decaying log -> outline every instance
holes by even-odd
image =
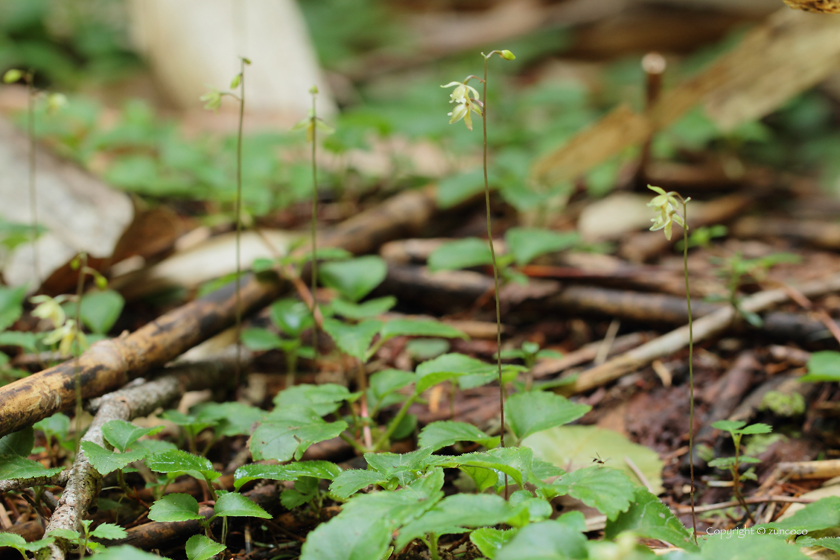
[[[840,476],[840,460],[833,460],[810,461],[800,462],[790,462],[778,463],[774,470],[781,475],[786,475],[791,479],[797,480],[818,479],[828,479]]]
[[[671,354],[687,346],[689,342],[689,329],[686,325],[630,351],[601,365],[581,373],[573,383],[562,388],[563,392],[577,393],[584,392],[613,381],[626,374],[637,370],[649,364],[654,360]],[[693,331],[694,343],[720,335],[727,330],[737,319],[736,312],[730,307],[724,307],[695,321]],[[789,295],[786,290],[779,289],[760,292],[743,299],[741,305],[742,309],[756,313],[788,300]],[[835,275],[823,280],[810,282],[800,287],[799,291],[808,296],[815,296],[840,290],[840,275]]]
[[[593,167],[619,154],[628,147],[642,144],[655,132],[670,125],[699,103],[705,102],[708,113],[723,129],[730,130],[742,122],[762,117],[791,97],[813,85],[836,69],[840,61],[840,20],[797,13],[784,9],[771,15],[766,22],[749,32],[737,47],[719,58],[701,73],[662,95],[658,103],[643,113],[636,113],[626,105],[621,105],[592,127],[574,136],[567,144],[539,159],[532,170],[533,177],[539,184],[556,184],[575,179]]]
[[[101,429],[107,422],[118,419],[128,421],[134,418],[148,415],[179,397],[186,391],[216,387],[229,383],[236,365],[234,358],[220,358],[216,360],[198,363],[177,365],[170,368],[168,373],[156,380],[114,392],[99,400],[98,409],[90,426],[82,440],[92,442],[100,446],[108,448]],[[81,522],[90,507],[97,500],[101,487],[102,475],[91,465],[84,452],[80,450],[69,473],[67,483],[58,506],[53,513],[45,530],[46,535],[57,529],[67,529],[81,533]],[[66,541],[59,541],[38,553],[39,560],[64,560],[66,551],[61,545]]]
[[[91,398],[116,389],[151,368],[164,364],[233,323],[236,308],[234,288],[231,284],[209,295],[166,314],[131,334],[115,339],[96,343],[78,359],[83,398]],[[385,242],[399,236],[416,234],[436,211],[434,186],[423,189],[405,192],[391,198],[379,206],[355,216],[324,235],[322,245],[340,247],[355,253],[369,252]],[[57,412],[71,408],[75,401],[76,362],[72,360],[1,387],[0,388],[0,436],[19,430]],[[279,293],[280,283],[251,277],[241,284],[242,309],[248,311],[267,303]]]

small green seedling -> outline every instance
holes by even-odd
[[[30,543],[26,542],[22,536],[12,533],[0,532],[0,548],[7,547],[14,548],[23,556],[24,560],[28,560],[25,552],[32,552],[34,553],[51,545],[54,543],[54,538],[50,536]]]
[[[272,304],[269,310],[269,317],[274,325],[284,337],[279,336],[268,329],[254,327],[243,330],[242,339],[246,347],[254,351],[280,350],[285,354],[287,370],[286,386],[291,388],[295,383],[295,377],[299,358],[315,359],[316,354],[313,347],[303,346],[302,335],[306,329],[312,328],[315,324],[313,311],[307,308],[304,303],[291,299],[286,298],[278,300]]]
[[[741,490],[741,480],[747,478],[755,480],[755,474],[750,470],[745,473],[740,473],[740,465],[746,463],[759,463],[759,460],[751,457],[740,456],[741,439],[743,435],[767,434],[773,430],[769,425],[759,423],[747,426],[744,421],[736,421],[722,420],[713,423],[711,427],[729,432],[732,438],[735,449],[735,457],[719,458],[709,462],[709,466],[731,471],[734,495],[744,509],[750,520],[754,522],[751,512],[743,497]]]
[[[116,525],[108,523],[102,523],[93,530],[90,530],[92,520],[82,520],[82,534],[70,529],[57,529],[50,531],[49,536],[67,541],[70,544],[76,547],[80,558],[83,559],[88,550],[95,552],[101,548],[104,548],[102,544],[92,540],[92,538],[107,540],[113,540],[122,539],[127,536],[127,532],[122,528]]]
[[[549,358],[562,358],[562,353],[553,350],[541,349],[538,343],[527,341],[518,349],[510,349],[502,351],[501,355],[502,359],[521,359],[527,369],[525,383],[517,386],[517,390],[530,391],[533,384],[533,377],[532,370],[538,359]]]

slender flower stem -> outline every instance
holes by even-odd
[[[373,447],[372,451],[375,452],[381,449],[381,447],[385,444],[402,421],[410,407],[415,401],[418,395],[413,395],[405,401],[395,417],[391,421],[386,431]]]
[[[496,319],[496,324],[498,380],[500,389],[499,396],[499,401],[501,421],[500,438],[500,447],[505,448],[505,415],[504,411],[505,391],[502,373],[501,354],[501,328],[498,268],[492,233],[490,202],[490,193],[488,175],[487,111],[488,102],[487,95],[487,76],[488,56],[484,56],[483,104],[482,112],[483,132],[483,171],[485,191],[486,218],[488,239],[491,255],[494,277],[494,288]],[[508,499],[509,492],[507,475],[505,475],[505,499]]]
[[[316,317],[317,303],[316,291],[317,289],[317,206],[318,202],[317,179],[317,145],[316,104],[317,90],[310,90],[312,93],[312,107],[311,124],[312,144],[311,149],[312,191],[311,234],[312,255],[311,280],[312,307],[311,309],[313,318],[312,335],[312,344],[314,355],[314,366],[317,372],[318,356],[318,322]]]
[[[697,542],[697,529],[695,507],[694,449],[694,392],[693,369],[693,326],[689,285],[688,260],[688,233],[687,200],[680,198],[682,202],[684,227],[683,226],[684,238],[683,242],[684,248],[684,271],[689,333],[689,373],[690,395],[689,448],[690,482],[691,486],[690,491],[690,499],[692,518],[693,535],[695,543]]]
[[[29,165],[29,188],[30,202],[32,250],[33,252],[33,264],[35,280],[39,286],[41,282],[40,257],[37,243],[39,224],[37,208],[36,183],[36,149],[34,103],[35,99],[34,80],[34,71],[31,70],[26,73],[25,78],[27,86],[27,113],[29,145],[29,151],[28,155]]]
[[[80,336],[81,328],[81,302],[84,285],[84,280],[87,269],[87,254],[82,252],[79,256],[79,263],[75,307],[74,311],[75,319],[75,329],[77,329],[73,342],[74,366],[74,380],[76,400],[75,413],[75,445],[76,453],[79,453],[80,445],[82,434],[82,395],[80,369],[79,358],[82,352]]]
[[[243,127],[245,103],[245,79],[244,75],[245,59],[240,57],[240,79],[239,114],[237,148],[236,192],[235,209],[236,231],[236,267],[235,302],[236,306],[235,315],[235,329],[236,349],[235,372],[235,386],[239,386],[241,379],[241,357],[242,353],[241,332],[242,328],[241,289],[241,239],[242,221],[241,217],[242,195],[242,157]]]

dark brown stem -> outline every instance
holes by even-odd
[[[29,187],[32,236],[33,265],[36,281],[39,286],[42,281],[40,267],[39,251],[37,247],[38,227],[39,223],[37,209],[36,182],[36,149],[34,103],[35,99],[34,80],[34,71],[31,70],[26,73],[27,95],[27,115],[28,125],[29,147],[28,160],[29,158]]]
[[[689,448],[690,480],[691,487],[690,492],[690,499],[692,518],[693,537],[696,545],[697,539],[697,529],[695,507],[695,485],[693,451],[694,453],[694,393],[693,370],[693,328],[689,282],[688,265],[688,231],[687,208],[686,200],[681,198],[683,207],[684,255],[684,270],[686,297],[688,316],[689,342],[689,373],[690,395]]]
[[[317,189],[317,141],[316,110],[316,94],[313,89],[312,98],[312,107],[311,124],[312,138],[311,157],[312,179],[313,183],[312,188],[311,242],[312,261],[311,270],[311,288],[312,302],[311,307],[313,319],[312,336],[312,345],[314,354],[314,358],[313,362],[316,373],[318,368],[318,338],[317,299],[316,295],[317,291],[317,211],[318,194]]]
[[[74,366],[74,382],[76,398],[75,417],[75,430],[76,452],[78,455],[82,432],[82,428],[81,421],[83,408],[82,407],[82,394],[80,368],[79,359],[83,350],[80,346],[81,323],[80,314],[82,294],[84,285],[84,279],[87,268],[87,254],[82,252],[79,256],[79,262],[75,308],[75,327],[76,331],[73,342]]]
[[[490,202],[490,193],[488,175],[488,169],[487,114],[487,70],[488,58],[484,57],[483,99],[484,103],[482,111],[483,133],[483,169],[485,192],[486,218],[488,241],[490,247],[494,278],[494,290],[497,330],[496,334],[497,346],[498,381],[500,387],[499,400],[501,424],[500,435],[500,447],[505,448],[505,414],[504,410],[505,390],[502,373],[501,354],[501,327],[498,269],[492,233],[492,228]],[[505,475],[505,487],[504,496],[507,501],[509,492],[507,475]]]

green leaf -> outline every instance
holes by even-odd
[[[533,449],[535,458],[540,459],[563,469],[573,470],[593,465],[593,459],[600,457],[610,467],[621,471],[640,486],[644,485],[625,461],[625,457],[629,457],[647,478],[655,493],[663,491],[661,475],[663,464],[656,452],[644,446],[633,443],[620,433],[610,430],[593,426],[563,426],[536,433],[523,440],[520,444]]]
[[[48,437],[58,437],[60,440],[66,438],[70,425],[70,419],[64,414],[59,412],[38,422],[33,425],[34,428],[42,430]]]
[[[268,351],[282,348],[283,342],[281,338],[275,333],[263,328],[251,327],[242,330],[241,336],[243,344],[249,349],[255,351]]]
[[[309,533],[303,546],[300,560],[377,560],[383,558],[391,541],[391,532],[385,524],[375,517],[344,516],[340,514],[328,522],[318,525],[315,530]]]
[[[345,387],[335,384],[327,383],[319,385],[306,384],[296,385],[282,391],[275,396],[274,403],[276,408],[283,408],[295,406],[311,409],[319,416],[323,416],[335,412],[345,400],[353,399],[353,394]]]
[[[770,528],[783,529],[788,531],[799,530],[813,532],[840,526],[840,497],[830,496],[807,505],[803,508],[784,520],[760,526]]]
[[[25,457],[21,457],[17,455],[0,455],[0,480],[26,480],[43,476],[54,476],[64,470],[64,467],[57,467],[50,470],[37,461],[31,461]]]
[[[208,422],[206,418],[201,420],[194,416],[181,413],[180,411],[172,409],[162,413],[161,417],[197,434],[204,429],[213,425],[213,422]]]
[[[123,545],[115,547],[109,547],[102,552],[96,555],[97,560],[166,560],[165,557],[160,556],[143,551],[129,545]]]
[[[448,421],[438,421],[428,425],[421,431],[418,441],[418,447],[426,447],[435,450],[452,445],[456,442],[461,441],[475,442],[487,448],[495,448],[499,443],[499,437],[492,437],[470,424],[462,422]]]
[[[198,421],[215,424],[214,431],[220,436],[250,435],[253,426],[264,419],[266,415],[265,411],[256,407],[237,402],[227,402],[221,403],[212,402],[199,405],[196,410],[196,417]]]
[[[185,549],[188,560],[209,560],[216,555],[222,552],[226,549],[225,545],[216,542],[202,534],[197,534],[190,537],[186,542]]]
[[[50,534],[52,537],[64,539],[72,543],[78,542],[81,536],[80,534],[73,530],[64,528],[59,528],[51,531]]]
[[[836,552],[840,553],[840,538],[836,537],[814,538],[805,536],[796,540],[796,545],[804,547],[820,547],[827,548]]]
[[[423,363],[416,368],[417,378],[416,393],[420,394],[435,385],[448,380],[470,376],[488,376],[492,381],[497,374],[496,366],[481,361],[458,353],[449,353]],[[518,366],[505,366],[506,369],[513,369],[517,371],[524,369]]]
[[[26,292],[26,286],[20,286],[16,288],[0,287],[0,331],[7,329],[15,323],[20,317],[22,313],[22,305]]]
[[[409,523],[400,530],[396,543],[396,548],[401,549],[416,538],[430,534],[438,535],[466,532],[466,528],[488,526],[506,522],[514,513],[513,509],[501,496],[491,495],[485,495],[457,494],[444,499],[416,520]]]
[[[375,320],[366,320],[354,325],[349,325],[334,319],[325,319],[323,323],[323,328],[336,343],[339,348],[347,354],[363,362],[366,362],[366,355],[375,335],[378,334],[382,326],[382,322]]]
[[[28,427],[18,431],[7,435],[0,438],[0,455],[16,455],[22,457],[28,457],[31,453],[34,446],[34,431],[32,427]]]
[[[522,487],[530,472],[533,459],[533,451],[526,447],[514,447],[510,448],[498,448],[485,452],[478,452],[465,454],[453,457],[439,457],[446,462],[440,465],[447,468],[455,468],[472,467],[497,471],[506,474],[512,478],[515,483]],[[496,476],[497,480],[501,477]]]
[[[23,554],[26,551],[35,552],[54,543],[54,538],[50,536],[40,540],[29,543],[27,543],[23,537],[14,533],[0,532],[0,548],[7,547],[15,548]]]
[[[145,435],[152,435],[161,431],[164,426],[158,426],[150,428],[142,428],[124,420],[111,420],[102,427],[103,436],[110,444],[120,451],[125,452],[136,440]]]
[[[368,405],[373,409],[378,409],[386,405],[382,400],[397,391],[413,383],[416,378],[414,373],[393,369],[378,372],[372,375],[369,379]],[[401,396],[395,396],[396,402],[404,400]]]
[[[122,311],[125,302],[123,298],[118,292],[110,290],[87,293],[83,296],[80,303],[80,317],[83,323],[94,333],[105,335],[113,326]]]
[[[751,424],[740,430],[740,434],[744,435],[764,434],[772,432],[772,427],[766,424],[760,423],[755,424]]]
[[[341,299],[336,299],[331,302],[332,309],[335,314],[353,320],[359,320],[376,317],[386,312],[396,305],[397,301],[392,295],[379,298],[373,299],[360,304],[351,302]]]
[[[269,316],[274,324],[283,332],[292,337],[299,337],[301,333],[312,325],[312,312],[303,302],[287,298],[275,301],[269,308]]]
[[[747,422],[739,421],[720,420],[712,423],[712,427],[719,430],[726,431],[732,434],[735,434],[739,432],[741,428],[745,426]]]
[[[738,535],[738,538],[731,538],[731,535],[719,534],[709,537],[702,547],[702,558],[706,560],[751,560],[755,559],[790,560],[806,560],[808,557],[801,553],[798,546],[788,544],[783,540],[771,536],[754,534]]]
[[[10,331],[6,331],[4,332],[0,332],[0,346],[19,346],[27,352],[37,352],[38,335],[32,332]]]
[[[532,522],[541,521],[549,518],[555,512],[549,501],[541,498],[535,498],[528,490],[519,490],[510,495],[509,502],[511,506],[525,514],[522,523],[516,523],[510,520],[510,524],[518,527]]]
[[[502,530],[490,528],[481,528],[471,532],[470,539],[483,555],[491,560],[494,560],[497,553],[503,546],[510,542],[517,533],[517,529]]]
[[[550,520],[529,525],[519,530],[510,542],[502,547],[496,554],[494,560],[567,560],[575,558],[589,558],[586,546],[587,538],[580,532],[575,530],[567,524],[554,520]]]
[[[191,454],[182,450],[174,450],[154,454],[146,460],[146,465],[153,471],[167,474],[171,477],[179,476],[182,474],[188,474],[196,478],[202,477],[209,481],[221,476],[213,470],[212,463],[206,458]]]
[[[299,460],[308,447],[316,443],[337,437],[349,426],[343,421],[328,423],[319,417],[314,415],[307,424],[295,421],[287,421],[267,422],[259,426],[252,435],[250,441],[250,449],[255,460],[274,459],[280,461]]]
[[[492,257],[488,243],[482,239],[474,238],[468,238],[444,244],[433,251],[428,257],[428,266],[431,271],[464,269],[484,265],[492,264]]]
[[[106,449],[93,442],[87,441],[81,441],[81,448],[87,458],[97,471],[103,476],[113,471],[124,469],[129,463],[143,459],[147,456],[148,452],[144,449],[139,449],[124,453],[120,453]]]
[[[333,481],[329,489],[330,493],[341,499],[346,499],[360,490],[372,484],[381,484],[388,481],[390,477],[373,470],[352,469],[341,472]]]
[[[216,502],[214,510],[214,514],[221,517],[255,517],[267,519],[271,519],[273,517],[261,507],[245,496],[234,492],[221,495]]]
[[[807,382],[823,382],[840,381],[840,352],[832,351],[822,351],[812,353],[809,358],[807,364],[807,368],[808,374],[800,378],[800,381]]]
[[[399,336],[429,337],[442,338],[458,338],[467,339],[468,337],[461,331],[444,323],[432,320],[421,320],[398,319],[386,322],[380,333],[381,337],[386,340]]]
[[[152,521],[163,522],[178,522],[190,520],[205,519],[199,513],[199,505],[195,498],[189,494],[177,493],[172,493],[164,496],[153,503],[149,511],[148,516]]]
[[[265,479],[283,481],[295,481],[302,477],[312,477],[322,479],[333,480],[342,473],[341,469],[333,463],[328,461],[304,461],[283,465],[248,464],[238,468],[234,474],[234,487],[237,491],[241,486],[250,481],[260,479]]]
[[[510,228],[505,234],[505,240],[509,251],[514,255],[515,261],[518,266],[524,266],[537,257],[547,253],[560,251],[575,245],[579,240],[579,235],[575,232],[566,232],[562,233],[544,229],[534,228]]]
[[[91,536],[99,539],[112,540],[122,539],[127,537],[127,533],[125,529],[117,525],[109,523],[103,523],[91,532]]]
[[[619,470],[598,465],[576,470],[565,474],[557,481],[553,485],[561,495],[568,494],[605,514],[610,519],[615,519],[619,513],[628,509],[637,487],[626,475]]]
[[[636,487],[632,504],[626,512],[620,513],[613,519],[607,521],[605,532],[605,538],[613,540],[622,532],[631,531],[640,537],[660,540],[691,551],[697,550],[697,546],[692,542],[691,533],[671,511],[667,506],[645,488]]]
[[[318,269],[321,281],[325,286],[335,289],[345,298],[356,303],[363,298],[381,283],[387,275],[387,263],[379,256],[363,256],[345,261],[324,263]]]
[[[438,204],[441,209],[446,209],[465,201],[483,191],[484,185],[483,171],[481,166],[473,169],[447,176],[440,181],[436,192],[436,196]]]
[[[510,396],[505,403],[505,413],[509,427],[520,440],[534,433],[566,424],[579,418],[591,410],[591,406],[574,403],[563,397],[553,393],[543,392],[525,392]]]

